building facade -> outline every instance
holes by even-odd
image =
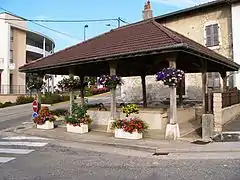
[[[238,0],[226,1],[222,0],[218,0],[178,11],[163,15],[154,18],[157,22],[205,46],[230,59],[234,60],[235,62],[240,63],[240,52],[238,48],[240,44],[240,36],[239,34],[240,30],[239,26],[240,4]],[[185,78],[185,96],[190,99],[197,100],[202,100],[202,77],[201,73],[186,73]],[[121,95],[124,101],[131,101],[135,100],[139,101],[142,99],[141,92],[141,77],[132,77],[130,78],[124,78],[124,83],[121,89]],[[169,96],[168,92],[164,86],[155,80],[155,76],[146,76],[147,90],[147,96],[149,101],[159,101]],[[207,76],[207,85],[209,90],[221,91],[222,87],[222,80],[219,73],[209,72]],[[240,74],[234,74],[228,71],[228,87],[238,87],[240,90]],[[143,13],[147,12],[146,8]]]
[[[15,16],[11,14],[5,13],[1,13],[0,16],[0,70],[0,94],[24,94],[28,91],[26,87],[26,83],[28,78],[26,74],[18,72],[18,68],[28,62],[30,62],[53,53],[55,45],[54,41],[48,37],[40,33],[31,31],[27,27],[27,22],[22,20],[23,18]],[[55,79],[53,77],[50,83],[53,84]]]

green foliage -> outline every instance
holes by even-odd
[[[56,116],[66,116],[68,112],[68,110],[64,109],[54,109],[56,110],[51,110],[50,113]]]
[[[72,108],[72,115],[70,115],[66,116],[66,122],[75,126],[81,126],[81,124],[89,124],[93,121],[92,120],[87,114],[87,110],[89,108],[85,105],[83,105],[81,106],[76,103],[73,103]]]
[[[138,114],[139,112],[139,110],[136,104],[131,104],[127,105],[122,108],[122,112],[126,114],[126,118],[127,117],[131,114],[135,114],[133,113]]]
[[[81,87],[81,83],[80,78],[75,78],[72,76],[68,77],[70,78],[63,78],[63,80],[59,81],[57,86],[62,90],[70,91],[79,90]]]
[[[27,76],[27,84],[26,84],[29,89],[32,90],[36,89],[37,90],[41,90],[43,87],[44,83],[43,79],[43,75],[42,75],[35,73],[28,73]]]
[[[0,103],[0,108],[3,108],[13,106],[17,104],[15,103],[13,103],[9,101],[10,102]]]
[[[41,125],[45,123],[47,121],[48,121],[52,122],[56,120],[54,117],[54,115],[50,112],[48,107],[42,107],[39,112],[38,116],[33,119],[34,123],[37,124]]]
[[[16,104],[18,105],[23,104],[32,103],[34,100],[34,98],[30,96],[26,96],[22,95],[20,96],[18,96],[16,100]]]
[[[69,101],[70,99],[70,97],[65,95],[53,94],[47,93],[49,94],[44,94],[46,95],[42,97],[41,102],[44,104],[53,104],[61,102]]]

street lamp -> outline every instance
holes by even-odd
[[[86,39],[86,30],[88,27],[88,25],[85,25],[84,28],[84,42]]]

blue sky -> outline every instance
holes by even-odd
[[[90,19],[95,19],[116,18],[120,17],[124,20],[130,23],[142,20],[142,12],[144,4],[146,0],[97,0],[93,1],[85,0],[24,0],[0,0],[0,6],[20,16],[30,19],[64,19],[71,20],[75,19],[79,20]],[[43,33],[54,39],[56,46],[55,52],[56,51],[77,43],[83,40],[83,33],[84,25],[88,23],[89,27],[86,31],[87,38],[90,38],[110,30],[117,27],[117,21],[108,21],[110,22],[70,23],[40,23],[49,27],[68,34],[72,36],[72,38],[59,34],[30,23],[28,25],[30,29]],[[155,16],[191,6],[208,1],[209,0],[152,0],[151,2],[154,15]],[[111,26],[106,26],[106,24],[111,24]]]

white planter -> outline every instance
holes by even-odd
[[[68,124],[66,126],[67,128],[67,132],[78,133],[79,134],[83,134],[88,132],[88,125],[84,124],[81,124],[81,126],[75,126]]]
[[[54,122],[46,121],[44,124],[40,125],[37,124],[37,128],[40,129],[54,129]]]
[[[116,138],[131,139],[141,139],[143,138],[143,134],[142,133],[134,132],[132,134],[128,132],[126,132],[122,129],[115,129],[115,136]]]

